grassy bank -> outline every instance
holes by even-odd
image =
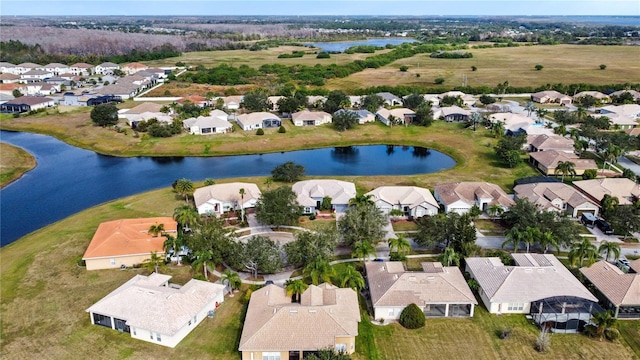
[[[36,165],[36,161],[34,157],[23,149],[4,143],[0,143],[0,189],[19,178],[26,172],[32,170]]]

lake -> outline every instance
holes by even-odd
[[[74,147],[49,136],[28,133],[0,131],[0,139],[4,142],[23,148],[35,156],[38,164],[36,168],[0,191],[0,238],[2,247],[31,232],[80,211],[108,201],[150,190],[170,186],[177,178],[188,178],[194,181],[201,181],[207,178],[222,178],[256,176],[267,176],[275,166],[290,161],[303,165],[307,175],[332,176],[410,175],[431,173],[451,168],[456,164],[455,160],[443,153],[425,148],[381,145],[326,148],[257,155],[245,155],[217,157],[118,157],[101,155],[94,152]]]
[[[412,42],[416,42],[416,40],[411,38],[373,38],[368,40],[356,41],[332,42],[323,42],[305,43],[305,45],[321,48],[325,52],[344,52],[347,48],[355,46],[364,45],[379,46],[383,47],[388,44],[399,45],[403,43]]]

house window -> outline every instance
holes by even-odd
[[[138,335],[137,334],[136,330],[134,327],[132,330],[134,336]]]
[[[509,311],[522,311],[524,308],[524,303],[509,303],[507,309]]]
[[[154,332],[150,331],[150,339],[153,340],[153,333]]]
[[[156,338],[158,342],[161,342],[162,338],[161,340],[161,335],[160,333],[156,333]]]
[[[339,343],[335,345],[335,348],[336,352],[341,353],[346,353],[347,349],[347,344],[341,343]]]
[[[194,315],[193,319],[193,323],[194,323],[198,322],[195,320],[197,320],[196,316],[198,315]]]
[[[111,260],[110,258],[110,264],[113,265],[111,266],[116,265],[116,260],[112,258]]]
[[[394,316],[394,310],[393,308],[388,310],[388,315],[390,316]]]
[[[262,360],[281,360],[281,357],[280,352],[263,352],[262,355]]]

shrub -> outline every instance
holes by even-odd
[[[407,256],[394,251],[395,252],[390,253],[390,261],[405,261],[407,260]]]
[[[600,70],[605,70],[607,66],[604,64],[602,64],[599,66]]]
[[[246,304],[247,303],[249,303],[251,296],[253,292],[253,290],[252,289],[248,289],[245,293],[242,298],[242,302]]]
[[[550,336],[549,331],[543,328],[540,333],[536,339],[535,348],[538,352],[546,352],[549,350],[550,346]]]
[[[543,65],[537,64],[534,66],[535,70],[539,71],[543,69],[544,67]]]
[[[419,78],[420,76],[420,74],[416,74],[416,77]]]
[[[512,329],[508,327],[505,327],[499,330],[498,331],[498,337],[503,340],[509,338],[510,335],[512,331]]]
[[[434,82],[435,82],[435,84],[439,85],[444,83],[445,81],[445,79],[441,77],[437,77],[439,78],[436,78]]]
[[[316,219],[316,215],[315,214],[311,214],[310,216],[309,214],[309,220],[314,220]]]
[[[605,338],[610,341],[614,341],[620,338],[620,333],[617,329],[613,328],[606,328],[604,332]]]
[[[425,316],[423,312],[416,304],[413,303],[409,305],[401,312],[399,321],[402,326],[408,329],[416,329],[424,327],[426,321]]]
[[[286,128],[284,126],[280,126],[278,130],[278,133],[282,133],[282,134],[286,133]]]
[[[408,66],[404,65],[400,66],[399,70],[402,72],[406,72],[408,70]]]
[[[215,184],[215,180],[211,178],[206,178],[204,181],[205,186],[215,185],[213,184]]]
[[[330,58],[330,54],[326,52],[322,52],[318,53],[318,54],[316,58],[319,59],[326,59]]]
[[[597,170],[595,169],[589,169],[585,170],[582,176],[583,179],[587,180],[591,179],[595,179],[597,175]]]
[[[258,136],[264,135],[264,130],[261,128],[257,130],[256,135],[260,135]]]
[[[477,71],[477,67],[475,66],[471,66],[471,70],[473,71]]]

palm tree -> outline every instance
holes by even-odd
[[[185,196],[185,200],[188,205],[188,198],[194,191],[194,185],[192,181],[188,179],[184,178],[183,178],[176,180],[175,186],[175,190],[180,194]]]
[[[547,109],[543,108],[540,108],[536,109],[536,114],[538,117],[540,123],[544,122],[544,119],[546,115],[547,115],[549,111]]]
[[[530,246],[536,243],[541,236],[542,234],[540,230],[538,228],[534,227],[527,226],[523,234],[523,238],[524,242],[526,245],[526,253],[529,253],[530,249]]]
[[[573,266],[577,265],[582,268],[585,259],[587,259],[588,265],[594,262],[598,254],[596,246],[591,243],[587,238],[583,238],[582,242],[578,242],[574,243],[568,255],[569,262]]]
[[[241,222],[244,222],[244,196],[246,193],[244,188],[240,188],[239,190],[239,194],[241,197],[241,202],[240,206],[241,214]]]
[[[179,255],[180,250],[185,243],[184,238],[180,235],[176,237],[170,236],[172,235],[165,234],[166,239],[162,246],[164,250],[166,255],[170,254],[172,249],[175,257],[177,257],[177,264],[181,266],[181,258]]]
[[[273,178],[271,177],[267,177],[265,180],[265,184],[267,187],[267,189],[270,189],[270,187],[273,183]]]
[[[617,260],[620,256],[620,245],[614,242],[604,241],[603,240],[597,250],[599,254],[605,253],[605,260],[608,261],[611,254],[615,255],[614,256],[613,260]]]
[[[389,239],[388,243],[391,250],[396,249],[394,250],[398,253],[403,253],[407,252],[411,250],[411,245],[404,235],[398,233],[397,238],[393,238]]]
[[[491,204],[487,210],[488,213],[492,220],[494,220],[504,212],[504,208],[499,204],[497,203],[493,203],[495,204]]]
[[[200,220],[200,216],[195,208],[189,205],[181,205],[174,209],[173,217],[181,226],[182,230],[188,229],[192,226],[196,225]]]
[[[223,273],[223,275],[221,279],[223,283],[223,285],[226,280],[231,290],[230,292],[230,296],[233,296],[232,292],[240,287],[242,283],[242,281],[238,273],[233,271],[229,269],[226,269]]]
[[[320,280],[330,283],[330,278],[334,275],[334,271],[327,260],[321,259],[317,259],[307,264],[303,270],[303,275],[307,277],[311,278],[312,284],[318,285]]]
[[[509,230],[506,233],[505,241],[502,244],[502,248],[504,248],[511,243],[514,249],[514,253],[517,253],[517,251],[521,243],[524,242],[524,234],[519,228],[515,227],[514,227]]]
[[[370,242],[366,241],[356,241],[352,246],[352,257],[357,258],[361,258],[363,262],[371,255],[375,255],[376,253],[374,245]]]
[[[532,112],[536,110],[534,103],[530,101],[528,102],[527,102],[525,106],[525,110],[526,110],[529,117],[530,117]]]
[[[208,270],[207,263],[209,260],[210,262],[213,257],[213,252],[211,249],[202,250],[195,252],[196,259],[192,264],[193,270],[198,269],[201,265],[203,269],[204,278],[208,281]]]
[[[499,121],[492,123],[491,129],[491,133],[495,138],[499,138],[503,136],[504,136],[506,130],[505,127],[504,122],[500,121]]]
[[[145,260],[144,261],[145,268],[146,268],[150,271],[154,271],[155,273],[159,273],[159,268],[164,268],[164,260],[156,253],[158,252],[151,252],[150,254],[150,258]]]
[[[483,120],[483,119],[482,115],[478,112],[474,112],[469,118],[469,123],[470,121],[473,125],[473,130],[476,131],[476,128],[477,124],[482,122]]]
[[[576,164],[570,161],[559,161],[554,171],[555,176],[556,175],[560,174],[562,175],[561,180],[563,183],[565,175],[571,175],[572,177],[576,175],[575,165]]]
[[[567,134],[567,130],[565,125],[561,124],[562,125],[559,125],[553,129],[554,134],[561,135],[559,136],[564,136]]]
[[[580,106],[580,107],[577,108],[575,112],[574,112],[577,119],[581,122],[586,118],[588,114],[585,108]]]
[[[618,146],[612,144],[608,146],[608,148],[603,152],[603,156],[605,160],[605,161],[609,162],[611,169],[611,165],[617,163],[617,158],[621,156],[623,152],[623,150]],[[604,170],[604,166],[603,164],[603,168]]]
[[[293,280],[290,279],[285,282],[285,288],[288,295],[292,295],[292,302],[300,303],[301,299],[301,295],[309,286],[299,279]]]
[[[592,319],[595,324],[596,328],[596,333],[599,337],[599,339],[601,342],[606,330],[614,327],[616,320],[611,314],[608,310],[607,311],[599,312],[592,314]]]
[[[451,264],[455,264],[455,266],[459,266],[460,264],[460,255],[455,252],[454,248],[450,247],[446,247],[443,251],[444,252],[440,254],[437,259],[443,264],[447,266],[451,266]]]
[[[164,229],[164,224],[161,223],[161,224],[156,223],[156,224],[150,226],[148,230],[148,234],[152,234],[154,238],[155,237],[158,237],[158,235],[164,233],[165,227]]]
[[[361,273],[355,269],[352,265],[346,265],[343,269],[338,275],[340,286],[342,288],[348,287],[354,289],[352,290],[358,291],[363,288],[365,284],[364,279]]]
[[[558,240],[551,231],[547,231],[543,233],[542,233],[538,240],[540,245],[543,249],[545,254],[546,254],[550,246],[554,247],[558,252],[560,251],[560,247],[558,241]]]
[[[373,196],[372,195],[358,194],[355,197],[350,199],[349,202],[349,206],[359,207],[365,205],[369,204],[373,205],[374,201],[372,200]]]

